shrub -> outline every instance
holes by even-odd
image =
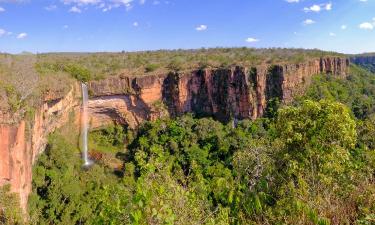
[[[159,65],[157,64],[148,64],[145,68],[145,72],[147,73],[152,72],[158,69],[159,67]]]
[[[91,78],[91,74],[89,70],[79,65],[74,64],[71,64],[64,66],[64,71],[72,75],[73,77],[82,82],[88,82]]]

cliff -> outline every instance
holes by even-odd
[[[35,109],[35,113],[28,118],[18,119],[14,119],[12,115],[8,114],[3,114],[0,118],[0,186],[7,184],[11,184],[11,190],[19,194],[21,207],[25,210],[27,206],[27,199],[31,191],[32,171],[32,167],[33,163],[39,154],[44,151],[47,143],[47,136],[57,128],[68,122],[72,112],[79,112],[80,100],[80,91],[77,86],[74,86],[65,97],[56,99],[45,98],[46,101],[39,107]]]
[[[111,123],[127,124],[134,128],[144,121],[151,120],[165,116],[176,116],[190,112],[202,116],[213,116],[222,121],[227,121],[233,117],[240,119],[253,119],[261,117],[265,111],[268,100],[275,98],[288,103],[297,95],[301,94],[315,74],[323,73],[331,76],[345,77],[348,72],[349,61],[344,58],[336,58],[328,57],[297,64],[271,65],[264,64],[250,68],[234,67],[227,69],[206,69],[180,73],[174,72],[166,74],[139,77],[122,75],[88,83],[90,97],[89,104],[89,111],[91,127],[96,128]],[[47,141],[47,136],[57,128],[68,122],[72,112],[79,113],[81,92],[77,83],[66,96],[59,98],[51,96],[44,98],[44,103],[35,110],[35,114],[28,119],[15,117],[10,114],[0,114],[0,186],[10,183],[13,191],[19,194],[22,208],[26,209],[28,196],[31,190],[32,172],[32,165],[37,157],[45,148]],[[75,116],[76,121],[80,116]]]
[[[213,116],[222,121],[227,121],[231,118],[244,119],[253,119],[261,117],[266,109],[268,100],[276,98],[284,102],[291,102],[296,95],[300,95],[309,84],[313,75],[321,73],[334,76],[345,77],[348,71],[349,60],[342,58],[333,58],[329,57],[298,64],[272,65],[261,65],[249,68],[239,67],[234,67],[227,69],[211,69],[197,70],[187,73],[172,73],[154,76],[131,77],[123,75],[89,83],[89,92],[92,97],[88,104],[91,117],[91,126],[98,127],[113,122],[129,124],[132,128],[138,126],[142,121],[154,119],[164,115],[174,116],[190,112],[203,116]]]
[[[375,72],[375,55],[358,55],[350,58],[350,61],[355,64],[362,66],[370,70],[370,71]]]

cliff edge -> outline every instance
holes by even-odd
[[[261,117],[265,112],[269,100],[276,98],[284,102],[290,102],[296,96],[301,94],[310,83],[313,75],[322,73],[330,76],[345,77],[348,73],[349,59],[340,57],[325,57],[297,64],[282,64],[278,65],[264,64],[248,68],[238,66],[227,68],[193,70],[189,72],[172,72],[164,74],[148,76],[128,76],[124,74],[88,83],[90,97],[89,104],[90,126],[96,128],[112,123],[127,124],[134,129],[143,122],[166,116],[176,116],[186,113],[192,113],[202,116],[212,116],[225,122],[232,118],[241,119],[255,119]],[[81,93],[77,82],[64,97],[56,99],[48,99],[35,109],[35,114],[28,118],[16,119],[9,113],[2,113],[0,117],[0,185],[10,184],[13,192],[19,193],[21,206],[26,212],[28,196],[31,192],[32,172],[32,166],[38,155],[45,149],[48,134],[69,121],[70,115],[75,114],[75,121],[79,120],[80,99]]]

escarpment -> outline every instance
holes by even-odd
[[[74,86],[64,97],[59,98],[49,97],[45,98],[43,104],[33,110],[34,112],[25,118],[19,119],[14,119],[11,113],[1,115],[0,120],[0,186],[10,184],[12,191],[19,194],[21,207],[26,211],[28,196],[31,192],[32,172],[32,166],[37,157],[46,147],[48,135],[56,129],[69,121],[73,117],[72,113],[79,112],[80,98],[80,93],[78,86]]]
[[[295,96],[300,95],[310,83],[313,75],[321,73],[331,76],[344,77],[348,74],[349,60],[345,58],[327,57],[297,64],[288,64],[276,65],[262,64],[247,68],[239,66],[228,68],[193,70],[189,72],[172,72],[158,75],[132,76],[122,75],[88,83],[90,99],[88,105],[91,128],[97,128],[112,123],[126,124],[133,128],[145,121],[167,116],[176,116],[186,113],[193,113],[199,116],[213,116],[222,121],[228,121],[232,118],[241,119],[255,119],[264,115],[269,101],[275,99],[285,102],[291,102]],[[35,113],[27,118],[16,118],[10,113],[1,114],[0,119],[0,185],[10,184],[13,192],[19,193],[22,208],[26,209],[28,196],[31,190],[32,172],[32,165],[37,157],[45,148],[47,141],[47,136],[57,128],[70,121],[79,119],[78,115],[81,99],[81,95],[78,83],[63,97],[52,97],[44,99],[42,104],[35,109]]]
[[[248,68],[240,67],[234,67],[227,69],[205,69],[179,73],[175,72],[156,76],[129,77],[124,75],[88,83],[91,98],[89,105],[92,127],[98,127],[113,122],[125,123],[131,127],[135,127],[145,120],[151,120],[165,115],[176,116],[185,113],[193,113],[199,116],[213,116],[222,121],[227,121],[232,118],[241,119],[255,119],[263,116],[267,107],[267,102],[272,99],[277,99],[284,102],[291,102],[296,95],[301,95],[311,81],[312,76],[320,73],[344,78],[348,72],[349,60],[344,58],[334,58],[328,57],[299,64],[269,65],[265,64]]]
[[[350,58],[350,61],[354,63],[355,64],[359,65],[368,69],[373,72],[375,72],[375,55],[358,55]]]

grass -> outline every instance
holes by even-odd
[[[89,70],[91,75],[91,79],[97,79],[121,73],[125,73],[129,75],[140,76],[147,73],[163,73],[172,70],[190,70],[194,68],[201,68],[202,64],[211,67],[218,67],[234,65],[249,66],[264,63],[301,63],[312,58],[316,58],[324,56],[342,56],[341,54],[316,50],[292,49],[283,49],[279,48],[269,49],[237,48],[218,48],[206,49],[205,48],[193,50],[168,50],[133,52],[109,53],[51,53],[38,55],[38,62],[46,68],[57,67],[58,69],[62,65],[73,64],[78,65]]]

